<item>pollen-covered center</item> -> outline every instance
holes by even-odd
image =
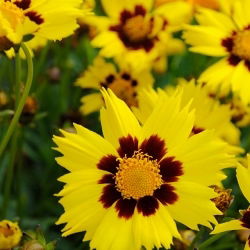
[[[18,26],[19,25],[24,21],[25,16],[23,10],[19,8],[13,3],[9,1],[7,2],[0,3],[0,12],[3,17],[10,23],[11,27],[15,30]]]
[[[0,234],[1,234],[6,238],[13,235],[14,233],[11,227],[7,224],[5,225],[7,226],[1,226],[0,224]]]
[[[118,171],[115,176],[115,181],[117,190],[121,192],[123,198],[129,199],[132,198],[137,199],[141,198],[145,196],[152,196],[155,190],[159,188],[163,183],[162,178],[160,174],[160,167],[156,160],[152,160],[150,156],[141,152],[137,151],[132,157],[128,158],[126,157],[119,159],[119,166]]]
[[[250,60],[250,30],[239,31],[234,37],[234,39],[233,54],[234,54],[244,59],[249,60]]]
[[[149,34],[151,29],[149,20],[147,20],[144,16],[140,15],[137,15],[126,20],[126,21],[123,27],[123,30],[130,42],[140,42],[147,38],[147,37]]]

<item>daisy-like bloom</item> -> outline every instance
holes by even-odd
[[[249,89],[250,81],[250,17],[250,1],[246,0],[236,0],[231,5],[231,13],[223,13],[208,9],[200,9],[200,10],[196,17],[199,25],[193,25],[186,26],[186,32],[184,33],[184,37],[187,43],[192,45],[191,51],[211,56],[222,57],[218,62],[211,66],[201,75],[200,80],[201,82],[205,82],[214,91],[220,90],[223,93],[227,93],[231,90],[242,99],[245,104],[250,102],[250,93]]]
[[[103,103],[103,99],[101,94],[99,90],[103,87],[105,88],[109,88],[121,99],[126,102],[128,106],[132,107],[138,105],[137,94],[140,89],[146,87],[151,87],[154,81],[153,77],[148,70],[140,72],[135,71],[125,68],[121,66],[117,69],[114,64],[106,62],[102,57],[96,57],[92,65],[76,80],[76,85],[85,88],[90,88],[96,90],[95,92],[85,96],[81,99],[82,105],[81,109],[82,113],[86,115],[92,112],[97,111],[102,107]]]
[[[11,249],[19,244],[20,241],[22,236],[22,233],[17,223],[14,223],[8,220],[2,220],[4,221],[0,221],[0,249],[2,250],[7,249]]]
[[[220,5],[220,0],[182,0],[185,1],[192,5],[193,7],[198,6],[202,6],[208,8],[215,9],[219,9]],[[176,1],[181,1],[179,0],[155,0],[155,5],[158,6],[159,6],[166,3]]]
[[[54,140],[63,156],[57,158],[57,162],[71,172],[63,176],[59,180],[65,183],[63,190],[58,194],[65,211],[57,223],[67,223],[63,231],[63,236],[82,231],[86,231],[84,240],[90,240],[90,249],[108,249],[112,250],[129,249],[141,249],[142,244],[146,249],[165,247],[169,249],[173,237],[180,238],[174,219],[198,231],[197,223],[210,227],[212,223],[216,223],[214,215],[221,214],[211,199],[217,196],[209,186],[224,177],[220,174],[221,169],[232,165],[235,158],[226,153],[225,144],[215,138],[212,131],[205,131],[191,137],[189,136],[193,127],[194,119],[194,112],[189,112],[189,106],[182,108],[180,104],[181,96],[178,92],[170,99],[162,98],[151,115],[142,126],[125,103],[119,99],[109,90],[103,90],[103,96],[106,107],[101,109],[101,120],[104,138],[97,134],[79,125],[75,125],[76,134],[62,131],[64,137],[55,136]]]
[[[181,103],[182,107],[186,106],[192,99],[192,102],[190,108],[195,110],[195,119],[194,126],[192,130],[192,134],[196,134],[201,132],[206,129],[214,129],[216,135],[231,144],[235,145],[239,145],[240,141],[240,131],[231,121],[231,112],[230,105],[222,104],[218,101],[208,96],[207,90],[200,85],[196,85],[194,79],[188,82],[182,78],[176,88],[179,91],[183,92]],[[167,88],[165,93],[162,90],[156,91],[152,89],[144,90],[140,91],[138,97],[139,104],[138,108],[133,109],[138,118],[141,122],[145,122],[148,116],[150,115],[154,108],[160,95],[164,95],[169,96],[167,97],[172,99],[173,89]]]
[[[184,49],[184,43],[179,39],[174,39],[171,32],[180,29],[180,24],[184,23],[189,17],[189,12],[190,6],[184,2],[175,2],[163,5],[153,10],[153,0],[141,0],[117,1],[101,0],[102,4],[105,11],[108,16],[89,17],[89,23],[97,26],[99,33],[93,40],[91,45],[101,48],[101,56],[118,58],[139,71],[147,67],[148,68],[152,66],[154,60],[163,55],[168,55]]]
[[[0,0],[0,50],[8,50],[15,44],[19,44],[25,35],[37,35],[52,40],[59,40],[67,36],[71,35],[78,26],[76,20],[80,15],[81,12],[77,9],[82,1],[80,0],[50,0],[46,1],[40,0]]]
[[[236,219],[217,225],[212,233],[215,234],[227,231],[234,230],[244,230],[249,231],[250,227],[250,207],[246,210],[240,211],[241,213],[241,217],[240,219]],[[250,204],[250,155],[248,154],[247,156],[248,168],[244,167],[241,165],[238,166],[237,171],[237,179],[241,190],[243,194]],[[245,250],[250,250],[250,237],[248,237],[248,239],[245,245]]]

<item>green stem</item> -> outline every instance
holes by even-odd
[[[10,162],[10,164],[8,168],[7,167],[7,172],[4,190],[3,201],[2,216],[3,220],[6,216],[8,206],[10,198],[10,195],[13,177],[15,163],[17,150],[18,148],[18,130],[14,132],[12,141],[11,142]]]
[[[0,145],[0,159],[7,145],[10,138],[15,130],[16,127],[20,117],[27,98],[29,94],[30,89],[32,84],[33,76],[33,65],[32,58],[30,54],[29,50],[23,42],[21,45],[21,47],[25,54],[27,61],[28,69],[28,73],[26,83],[23,94],[17,107],[16,111],[8,129]]]
[[[15,90],[16,104],[15,108],[17,109],[18,104],[20,99],[20,93],[21,77],[21,63],[20,54],[21,53],[17,52],[15,58],[15,77],[16,75],[15,84]]]
[[[201,244],[200,243],[199,249],[203,249],[210,245],[222,237],[226,234],[230,232],[227,232],[229,231],[221,233],[215,235],[211,237]]]

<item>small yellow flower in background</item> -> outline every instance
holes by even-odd
[[[76,20],[81,14],[80,10],[76,8],[83,2],[80,0],[70,0],[65,1],[57,0],[50,0],[46,1],[40,0],[0,0],[0,50],[8,50],[15,44],[21,43],[25,35],[35,35],[52,40],[60,40],[65,37],[71,35],[78,26]]]
[[[250,207],[246,210],[240,211],[241,213],[241,217],[240,219],[236,219],[217,225],[212,233],[215,234],[220,233],[225,231],[236,230],[244,230],[249,232],[250,226]],[[243,194],[250,204],[250,155],[248,154],[247,156],[248,166],[247,168],[242,166],[243,165],[239,165],[237,169],[237,177],[238,183]],[[248,240],[246,242],[244,250],[249,250],[250,248],[250,239],[248,236]]]
[[[250,1],[246,0],[239,0],[232,3],[230,13],[223,13],[208,9],[200,9],[198,14],[196,16],[199,25],[187,25],[184,37],[187,43],[193,46],[190,51],[211,56],[222,57],[218,62],[208,68],[200,77],[200,81],[206,83],[214,91],[218,90],[223,93],[227,93],[231,90],[242,99],[245,104],[250,103],[250,22],[249,15],[250,5]]]
[[[126,104],[115,96],[111,90],[102,90],[105,106],[101,110],[101,121],[104,138],[97,134],[75,123],[76,134],[62,131],[64,137],[55,136],[54,140],[58,147],[57,150],[64,155],[56,159],[59,164],[71,172],[58,179],[66,184],[63,189],[58,195],[65,211],[56,224],[67,223],[62,232],[64,237],[77,232],[86,231],[84,241],[90,240],[90,249],[108,249],[112,250],[127,249],[141,249],[141,245],[148,249],[159,248],[163,246],[169,249],[173,237],[180,238],[175,222],[176,220],[193,229],[198,230],[198,223],[211,228],[211,223],[216,223],[214,216],[221,214],[212,201],[217,195],[209,186],[225,177],[221,174],[221,169],[231,166],[235,161],[233,156],[228,154],[224,143],[216,139],[211,131],[204,131],[191,137],[190,134],[194,125],[194,112],[190,110],[189,106],[181,107],[181,94],[177,92],[170,98],[160,97],[158,104],[142,127]]]
[[[180,29],[180,25],[188,20],[189,20],[189,4],[182,2],[176,2],[163,5],[153,10],[153,0],[147,0],[115,1],[101,0],[103,7],[108,16],[98,16],[89,18],[89,24],[97,26],[99,33],[93,40],[91,44],[95,47],[101,48],[100,54],[105,57],[113,57],[118,58],[119,61],[123,61],[135,69],[139,71],[143,69],[152,67],[153,62],[160,57],[175,53],[184,49],[184,43],[179,39],[172,38],[172,32]]]
[[[153,78],[149,71],[136,72],[126,67],[121,66],[117,69],[114,64],[106,62],[102,57],[96,57],[92,65],[77,79],[76,84],[77,86],[81,86],[83,88],[88,88],[95,89],[97,92],[84,96],[81,101],[82,105],[81,110],[83,114],[88,114],[95,111],[99,111],[103,104],[103,99],[101,94],[99,90],[103,87],[105,88],[109,88],[120,98],[127,103],[128,107],[137,106],[138,103],[137,98],[137,94],[140,89],[146,87],[152,87],[154,79]]]
[[[10,249],[18,245],[21,239],[22,235],[22,233],[17,223],[14,223],[8,220],[4,220],[0,221],[0,248],[1,250]]]
[[[207,90],[200,85],[196,85],[194,80],[188,82],[182,78],[176,88],[176,89],[183,93],[181,101],[182,108],[183,107],[190,103],[190,108],[195,109],[195,119],[194,126],[192,130],[192,134],[196,134],[206,129],[214,129],[217,136],[228,142],[233,145],[239,145],[240,141],[240,131],[231,121],[231,112],[230,105],[222,104],[218,101],[208,96]],[[157,92],[152,89],[140,91],[138,97],[139,103],[139,107],[133,109],[135,113],[141,122],[145,122],[147,118],[151,113],[158,100],[159,96],[163,94],[161,90]],[[168,87],[166,90],[165,94],[167,93],[170,99],[174,91],[174,90]],[[236,149],[241,151],[240,148],[231,147]]]

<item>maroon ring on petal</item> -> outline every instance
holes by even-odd
[[[167,150],[166,149],[164,140],[163,140],[156,135],[152,135],[147,139],[144,140],[141,145],[140,148],[143,153],[147,154],[153,158],[155,160],[156,160],[160,161],[164,155],[165,155]]]
[[[115,174],[117,171],[118,166],[119,168],[119,163],[116,156],[112,155],[108,155],[101,158],[101,159],[97,165],[98,169],[99,169],[110,172],[110,173]]]
[[[175,188],[172,186],[168,184],[163,184],[160,188],[155,190],[154,193],[154,197],[155,197],[164,205],[173,204],[178,200],[178,196],[177,195],[174,191],[175,191]]]
[[[138,212],[143,214],[143,216],[149,216],[155,214],[156,210],[159,208],[159,204],[157,200],[157,199],[152,196],[145,196],[141,198],[140,198],[137,203],[137,208]]]
[[[120,198],[122,199],[118,200],[115,207],[118,213],[118,216],[122,218],[128,219],[131,218],[134,213],[134,212],[137,202],[136,200],[131,198],[132,199],[126,199]]]
[[[167,157],[160,161],[160,173],[162,177],[163,181],[168,182],[173,182],[177,181],[179,176],[183,175],[182,163],[176,160],[174,160],[174,157]]]
[[[245,211],[242,218],[241,219],[243,228],[244,227],[250,229],[250,209],[246,211]]]
[[[99,200],[103,205],[104,208],[108,208],[112,206],[114,202],[115,202],[121,198],[121,196],[120,192],[117,191],[114,185],[111,184],[104,186],[102,194]]]
[[[126,136],[128,137],[123,137],[119,139],[120,146],[117,150],[121,158],[122,157],[132,157],[137,150],[138,152],[138,139],[133,137],[130,135]]]

